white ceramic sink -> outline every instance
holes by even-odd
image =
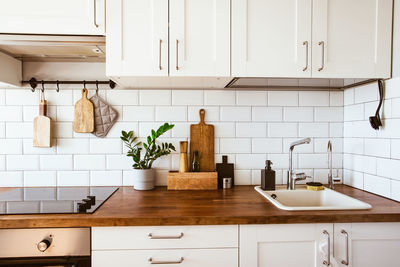
[[[304,210],[363,210],[370,209],[371,205],[333,190],[326,188],[320,191],[314,191],[299,187],[294,190],[278,189],[274,191],[263,191],[260,186],[256,186],[254,189],[267,199],[278,208],[285,210],[297,211]]]

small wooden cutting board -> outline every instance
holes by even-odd
[[[200,117],[200,124],[192,124],[190,127],[190,163],[194,162],[193,161],[193,152],[197,150],[199,152],[200,172],[211,172],[215,171],[214,154],[214,126],[212,125],[205,124],[204,120],[206,111],[204,109],[200,109],[199,113]]]
[[[51,147],[52,145],[52,119],[46,116],[47,114],[47,101],[43,99],[40,101],[39,108],[39,116],[35,117],[33,123],[33,146],[36,147]]]
[[[93,103],[87,98],[87,94],[88,92],[86,88],[82,89],[82,98],[76,102],[75,106],[73,127],[75,132],[80,133],[90,133],[94,131],[94,110]]]

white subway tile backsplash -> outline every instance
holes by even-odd
[[[187,108],[182,106],[177,106],[165,107],[159,106],[161,107],[156,107],[155,114],[155,120],[158,121],[166,122],[181,121],[187,121]]]
[[[22,121],[22,107],[20,106],[0,106],[0,121],[7,122],[12,121],[16,122],[18,121]]]
[[[332,152],[335,153],[342,153],[343,151],[343,139],[341,138],[316,138],[318,139],[314,139],[314,152],[317,153],[327,153],[327,147],[328,141],[331,141],[332,148]]]
[[[390,140],[388,139],[364,139],[364,154],[369,156],[380,157],[390,157],[391,145]]]
[[[200,117],[199,113],[200,109],[205,109],[206,112],[205,117],[205,121],[206,123],[211,122],[215,122],[219,121],[220,114],[220,109],[219,107],[205,106],[188,106],[188,121],[193,122],[198,122],[200,121]]]
[[[5,92],[6,96],[6,105],[38,105],[39,101],[39,90],[36,90],[34,93],[30,91],[32,90],[22,89],[14,89],[10,90],[6,90]]]
[[[268,131],[268,137],[297,137],[298,135],[298,124],[296,123],[268,123],[268,128],[267,133]]]
[[[299,106],[305,106],[309,107],[320,106],[329,106],[330,100],[329,92],[319,91],[300,91],[299,94]]]
[[[115,90],[107,90],[106,93],[106,99],[108,104],[113,105],[135,105],[139,104],[139,94],[138,90],[117,90],[113,89]],[[147,100],[147,94],[144,98]]]
[[[29,122],[25,123],[11,122],[7,122],[6,125],[6,137],[9,138],[32,138],[33,136],[33,123]]]
[[[364,177],[364,190],[380,195],[387,197],[390,197],[391,192],[390,191],[390,180],[385,178],[367,174],[365,174]]]
[[[230,91],[214,90],[210,90],[208,91],[204,91],[204,103],[205,105],[218,106],[226,106],[235,105],[236,103],[235,99],[236,95],[235,91]]]
[[[0,171],[0,187],[22,187],[24,186],[23,181],[23,172],[21,171]]]
[[[299,168],[327,168],[328,166],[328,158],[327,154],[299,154],[298,159],[299,157]]]
[[[56,179],[57,173],[56,171],[25,171],[24,174],[24,186],[28,187],[49,186],[56,186],[57,178]]]
[[[89,152],[89,139],[80,139],[74,138],[76,139],[69,138],[71,139],[57,139],[57,147],[56,145],[57,150],[57,154],[88,154]]]
[[[256,138],[252,139],[252,153],[282,153],[282,139],[280,138]]]
[[[391,117],[396,118],[400,118],[400,98],[396,98],[391,100]],[[383,106],[387,106],[386,104]]]
[[[267,135],[266,128],[266,123],[236,123],[236,137],[266,137]]]
[[[341,107],[316,107],[314,111],[315,111],[314,118],[316,122],[343,122],[343,108]]]
[[[74,155],[74,170],[104,170],[106,165],[106,156],[104,155]]]
[[[364,106],[363,104],[359,104],[357,105],[345,106],[344,109],[344,121],[357,121],[364,120]]]
[[[56,138],[72,138],[73,134],[73,123],[71,122],[55,122],[53,125],[53,136]]]
[[[364,187],[364,174],[361,172],[357,172],[349,170],[344,170],[344,183],[351,186],[361,189],[365,188]]]
[[[283,119],[283,108],[281,107],[253,107],[252,110],[252,120],[254,121],[265,122],[281,122]]]
[[[284,110],[284,121],[287,122],[312,122],[313,120],[313,113],[314,111],[312,107],[285,107]]]
[[[236,104],[239,106],[266,106],[267,104],[267,92],[261,91],[237,91],[236,94]]]
[[[90,139],[90,153],[93,154],[121,154],[122,152],[122,140],[118,139]]]
[[[133,163],[134,163],[131,157],[126,157],[128,156],[121,154],[123,155],[107,155],[106,158],[106,169],[109,170],[131,170],[132,168]]]
[[[234,171],[235,181],[235,185],[248,185],[252,184],[252,171],[250,170],[236,170]]]
[[[268,106],[298,106],[299,99],[299,92],[289,91],[269,91],[268,94]]]
[[[175,90],[173,91],[172,92],[172,105],[203,105],[203,102],[204,94],[202,90]]]
[[[288,153],[282,154],[270,154],[270,152],[267,156],[267,160],[271,160],[275,169],[284,169],[284,175],[286,175],[286,173],[285,173],[289,167],[289,155]],[[293,167],[296,168],[297,168],[298,164],[297,163],[297,154],[294,154],[293,157]]]
[[[217,123],[214,123],[214,133],[215,137],[226,138],[233,137],[237,136],[236,135],[235,123],[227,122],[221,122]],[[266,129],[266,126],[265,127]]]
[[[0,139],[0,154],[6,154],[4,155],[15,154],[22,154],[23,143],[21,139]]]
[[[39,170],[39,156],[37,155],[7,155],[6,158],[6,169],[9,170]],[[0,156],[0,169],[4,169],[4,156]]]
[[[363,103],[377,100],[378,98],[378,84],[376,83],[370,83],[372,84],[368,84],[364,85],[354,88],[354,99],[356,104],[359,103]]]
[[[391,142],[391,158],[398,159],[400,159],[400,139],[392,139]]]
[[[123,120],[126,121],[154,121],[155,117],[155,110],[154,106],[124,106],[123,109]]]
[[[400,169],[400,160],[394,159],[388,159],[378,158],[377,161],[377,175],[388,178],[398,180],[400,180],[400,175],[399,177]]]
[[[329,136],[329,124],[327,123],[299,123],[299,137],[324,137]]]
[[[33,119],[38,116],[39,116],[39,107],[37,106],[24,106],[23,109],[23,121],[27,122],[31,122],[35,120]],[[47,116],[53,119],[54,121],[56,118],[56,106],[48,106],[47,109]]]
[[[65,106],[72,105],[74,104],[73,99],[73,91],[71,90],[61,90],[58,92],[55,90],[46,90],[45,93],[45,97],[47,101],[47,104],[51,106]]]
[[[390,184],[391,190],[391,194],[390,198],[391,198],[397,201],[400,201],[400,181],[396,181],[392,180],[390,182],[392,183]]]
[[[343,123],[331,123],[329,124],[330,132],[329,136],[332,137],[343,137],[343,127],[344,127]]]
[[[265,167],[266,155],[267,154],[239,154],[237,155],[236,156],[236,163],[235,168],[238,169],[261,169]]]
[[[249,107],[221,107],[220,110],[220,117],[221,121],[233,121],[231,122],[240,121],[251,121],[251,108]]]
[[[352,89],[348,89],[344,90],[344,104],[345,106],[354,104],[355,103],[354,101],[354,97],[355,91],[354,93],[354,88],[350,88]]]
[[[139,125],[138,136],[141,137],[146,137],[150,135],[151,135],[151,130],[154,129],[155,131],[164,123],[160,122],[140,122]],[[171,135],[171,131],[168,131],[161,136],[164,137],[170,137]],[[121,133],[120,134],[121,136]]]
[[[23,139],[23,154],[42,155],[47,155],[56,154],[56,151],[57,143],[56,139],[53,139],[53,142],[52,147],[42,148],[44,147],[34,147],[33,144],[33,140],[31,139]]]
[[[224,138],[220,140],[220,153],[251,153],[251,139],[245,138],[235,138],[237,139],[231,138]]]
[[[90,186],[107,186],[118,185],[122,186],[123,182],[122,181],[122,171],[91,171],[90,174]]]
[[[179,123],[174,123],[175,126],[174,127],[172,130],[171,136],[174,137],[185,138],[189,138],[190,136],[190,123],[185,123],[177,122]],[[215,129],[217,128],[215,124]],[[183,139],[182,141],[184,141]]]
[[[90,174],[89,176],[89,171],[58,171],[57,174],[57,186],[89,186],[89,180]]]
[[[139,93],[139,104],[142,105],[171,105],[171,90],[140,90]]]
[[[41,170],[72,170],[73,168],[73,164],[72,155],[41,155],[40,158],[40,166]]]
[[[56,113],[57,113],[57,117],[56,119],[57,121],[61,121],[72,122],[74,119],[74,106],[57,106]],[[54,118],[53,116],[52,118]]]
[[[116,122],[110,130],[107,135],[107,138],[118,138],[121,136],[121,132],[123,131],[130,132],[128,131],[133,131],[135,135],[138,135],[138,123],[136,122]]]
[[[330,94],[330,100],[329,102],[330,106],[334,106],[343,107],[344,103],[344,95],[343,91],[331,91]]]

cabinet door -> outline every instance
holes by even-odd
[[[112,1],[107,1],[107,23],[106,72],[108,76],[168,76],[168,0],[114,0]]]
[[[400,266],[400,223],[355,223],[351,224],[335,224],[334,227],[335,237],[334,243],[335,259],[342,267],[352,266],[350,267],[375,267],[379,266],[390,267],[396,267]]]
[[[230,76],[230,0],[170,0],[170,76],[206,76],[210,77],[219,76]]]
[[[11,0],[0,0],[0,33],[42,34],[60,34],[83,35],[104,35],[105,31],[105,0],[61,0],[57,1],[53,0]]]
[[[232,0],[232,76],[239,77],[311,77],[311,0],[297,0],[287,1],[265,0]]]
[[[392,12],[392,0],[313,0],[313,77],[342,78],[386,78],[390,77],[391,67],[391,52]]]
[[[286,267],[290,266],[303,267],[310,267],[325,266],[323,262],[328,260],[328,240],[332,251],[333,233],[333,224],[291,224],[289,225],[240,225],[240,266],[253,267]],[[319,252],[319,247],[325,241],[326,255]]]

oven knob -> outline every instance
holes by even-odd
[[[43,239],[42,241],[37,244],[37,247],[40,252],[44,252],[50,247],[51,243],[51,241],[47,239]]]

